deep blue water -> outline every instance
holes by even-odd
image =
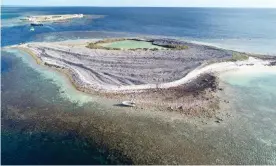
[[[29,25],[19,25],[11,27],[2,27],[2,33],[3,41],[2,45],[8,45],[31,40],[38,34],[50,32],[73,31],[87,31],[91,30],[102,31],[110,31],[129,32],[156,35],[174,36],[201,39],[246,39],[250,40],[259,39],[276,39],[276,9],[255,9],[205,8],[107,8],[85,7],[46,7],[42,8],[38,7],[34,8],[10,8],[2,7],[2,18],[14,17],[20,15],[43,14],[70,14],[81,13],[89,15],[104,15],[107,17],[100,19],[96,19],[91,22],[86,22],[84,27],[78,24],[62,25],[55,24],[50,27],[45,27],[39,28],[34,32],[29,32]]]
[[[42,8],[38,7],[34,8],[2,7],[1,20],[2,20],[1,35],[2,39],[1,44],[4,46],[16,44],[29,41],[46,40],[50,37],[54,40],[61,38],[67,39],[78,38],[89,38],[88,33],[74,32],[72,31],[99,31],[122,32],[154,35],[173,36],[191,39],[206,40],[210,39],[219,41],[232,40],[241,45],[245,45],[251,41],[263,41],[268,44],[257,43],[257,47],[264,47],[268,45],[275,46],[271,41],[276,41],[276,9],[228,9],[206,8],[106,8],[84,7],[48,7]],[[5,130],[1,137],[2,144],[1,149],[2,164],[103,164],[132,163],[127,160],[118,160],[114,161],[108,159],[109,152],[102,153],[96,145],[87,143],[84,139],[78,136],[74,137],[63,134],[40,131],[37,131],[31,134],[20,128],[24,121],[11,121],[17,125],[10,127],[9,118],[6,119],[2,126]],[[2,91],[1,108],[3,118],[3,112],[13,110],[14,107],[24,111],[28,108],[35,110],[42,110],[46,109],[52,111],[60,110],[67,111],[75,111],[74,103],[61,99],[57,92],[59,88],[51,83],[51,80],[46,80],[17,58],[7,53],[2,52],[1,61],[1,93]],[[79,20],[63,24],[52,24],[41,27],[37,27],[34,32],[29,31],[31,26],[18,22],[18,17],[25,15],[40,14],[74,14],[76,13],[90,14],[97,15],[105,15],[105,17],[100,19],[80,21]],[[93,32],[93,36],[102,36],[100,32]],[[81,110],[84,108],[76,108]]]
[[[100,150],[95,147],[89,143],[86,139],[74,137],[69,134],[64,134],[44,132],[40,132],[26,133],[11,131],[2,131],[1,135],[2,143],[1,153],[2,155],[2,164],[25,165],[65,165],[95,165],[118,164],[127,163],[127,161],[120,163],[112,161],[112,159],[108,157],[108,152],[104,149]]]

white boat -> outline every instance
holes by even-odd
[[[135,107],[135,102],[131,101],[123,101],[122,104],[124,106],[131,107]]]

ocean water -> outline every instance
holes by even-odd
[[[127,32],[155,35],[159,35],[181,37],[188,40],[205,41],[231,48],[238,48],[241,50],[250,51],[255,48],[255,51],[265,53],[276,54],[274,47],[276,42],[276,31],[274,27],[276,26],[276,9],[232,9],[226,8],[222,9],[212,8],[103,8],[81,7],[67,7],[25,8],[14,7],[10,8],[2,7],[2,19],[3,23],[2,32],[2,37],[7,39],[1,45],[15,44],[19,42],[24,42],[32,40],[37,35],[42,33],[68,31],[104,31]],[[30,25],[23,25],[18,21],[17,16],[25,16],[35,14],[72,14],[74,13],[81,13],[89,15],[103,15],[106,17],[99,19],[86,19],[82,22],[80,21],[70,24],[66,23],[62,24],[55,24],[38,28],[33,32],[29,31]],[[10,34],[17,34],[10,38]],[[258,45],[258,49],[256,49],[256,42]],[[81,24],[86,26],[79,26]]]
[[[99,148],[92,145],[86,140],[82,138],[77,138],[76,136],[72,136],[72,134],[65,134],[45,132],[40,132],[26,133],[11,131],[2,131],[1,135],[2,141],[2,164],[7,164],[20,165],[24,164],[33,165],[51,165],[58,164],[77,165],[81,164],[82,165],[94,165],[121,164],[117,161],[115,162],[107,155],[109,155],[105,149],[99,150]],[[121,163],[128,162],[125,161]]]
[[[226,164],[276,164],[275,116],[276,108],[275,74],[265,72],[253,73],[228,73],[221,77],[229,90],[227,94],[233,109],[239,116],[239,121],[218,130],[191,130],[187,124],[175,124],[171,126],[159,122],[142,120],[130,117],[123,117],[129,114],[117,109],[124,119],[117,120],[113,108],[107,108],[101,105],[102,101],[78,92],[72,88],[64,76],[35,64],[31,57],[17,50],[1,51],[1,109],[2,115],[1,164],[129,164],[133,162],[126,154],[129,149],[140,149],[137,154],[138,162],[150,155],[151,149],[157,149],[163,147],[157,143],[162,142],[173,145],[180,145],[174,149],[189,147],[191,152],[183,152],[186,163],[197,164],[211,163]],[[276,9],[234,9],[194,8],[103,8],[81,7],[50,7],[42,8],[2,7],[1,19],[2,23],[1,27],[2,47],[32,41],[56,41],[60,40],[114,37],[121,37],[145,35],[153,35],[174,37],[186,40],[206,43],[226,48],[244,51],[276,55],[275,49],[276,39]],[[41,27],[36,27],[34,32],[30,31],[30,26],[19,21],[21,17],[34,14],[74,14],[79,13],[94,15],[102,15],[106,17],[94,19],[75,20],[67,23],[59,24],[51,24]],[[109,149],[102,139],[109,139],[119,146],[123,141],[116,133],[120,134],[129,139],[123,148],[125,151],[115,149]],[[113,135],[105,137],[107,132],[98,132],[110,125],[118,128],[107,131],[116,131]],[[155,137],[150,134],[155,134],[158,138],[171,136],[173,140],[160,140],[154,143]],[[151,159],[157,163],[163,157],[174,158],[165,154]],[[175,130],[175,126],[186,126],[180,130]],[[147,143],[158,144],[155,146],[146,147]],[[86,128],[87,123],[93,123],[92,127]],[[225,153],[224,147],[230,151]],[[142,135],[143,139],[136,141]],[[196,139],[198,143],[191,141]],[[118,126],[114,125],[121,122]]]
[[[234,90],[238,94],[234,101],[236,106],[238,106],[240,110],[249,110],[253,112],[256,111],[260,117],[270,117],[272,126],[275,126],[274,122],[276,117],[276,85],[275,87],[276,79],[276,71],[266,71],[258,70],[254,72],[249,71],[229,72],[222,74],[221,79],[223,81],[230,85]],[[242,98],[242,102],[238,100]]]

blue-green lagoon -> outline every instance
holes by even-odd
[[[112,48],[129,49],[146,48],[152,48],[163,49],[165,48],[160,46],[154,45],[150,42],[144,41],[128,40],[122,40],[124,41],[119,41],[108,43],[99,44],[102,46]]]

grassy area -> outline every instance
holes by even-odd
[[[231,61],[242,61],[250,59],[249,58],[249,56],[247,54],[243,53],[241,53],[233,52],[232,56]]]
[[[176,50],[181,50],[188,49],[188,46],[184,45],[165,45],[164,47]]]
[[[98,41],[94,43],[90,43],[85,47],[92,49],[99,49],[114,50],[120,50],[120,48],[111,48],[102,46],[101,44],[115,42],[119,41],[123,41],[127,39],[122,38],[120,39],[107,39]]]
[[[92,49],[100,49],[113,50],[122,50],[119,48],[111,48],[102,46],[97,43],[90,43],[85,47]]]

